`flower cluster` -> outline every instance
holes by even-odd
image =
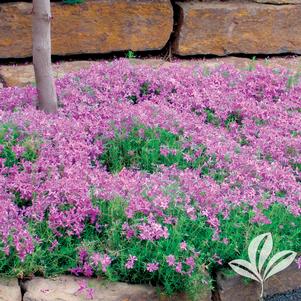
[[[89,254],[86,249],[81,249],[79,252],[79,266],[71,269],[71,273],[76,274],[74,275],[79,276],[81,274],[87,277],[91,277],[94,273],[94,270],[101,268],[102,272],[106,272],[112,261],[112,259],[107,254],[103,254],[95,253]]]
[[[301,184],[301,85],[289,86],[290,72],[283,70],[273,70],[259,67],[253,71],[239,71],[230,66],[222,65],[205,74],[200,66],[183,67],[176,64],[158,69],[144,66],[132,66],[126,59],[108,63],[94,64],[91,69],[67,75],[56,82],[60,106],[58,114],[49,115],[35,109],[37,95],[35,87],[0,89],[0,237],[4,251],[8,256],[13,248],[22,260],[34,251],[40,239],[32,236],[31,224],[45,221],[56,238],[50,246],[51,251],[59,247],[59,239],[65,236],[80,238],[88,224],[100,232],[106,227],[102,223],[102,213],[96,201],[111,202],[119,198],[125,202],[124,211],[127,221],[118,228],[127,241],[154,242],[171,239],[171,227],[177,225],[179,216],[175,213],[181,211],[192,223],[202,217],[214,232],[213,238],[217,240],[222,236],[220,220],[228,218],[233,210],[242,205],[249,206],[254,214],[252,221],[257,224],[270,222],[263,212],[276,203],[282,204],[295,216],[300,217]],[[80,251],[80,267],[72,269],[74,273],[91,276],[98,267],[105,273],[111,262],[110,252],[90,254]],[[196,256],[189,256],[180,259],[170,254],[163,263],[152,260],[145,262],[145,271],[154,272],[166,264],[177,272],[191,274],[195,267]],[[114,173],[102,159],[105,153],[107,162],[112,162],[113,158],[125,156]],[[135,266],[136,254],[132,253],[125,264],[126,269],[131,270]],[[116,140],[125,142],[120,149],[111,142]],[[187,244],[183,240],[180,251],[186,252]],[[133,136],[131,131],[138,125],[143,125]],[[122,153],[128,142],[134,147]],[[161,137],[157,139],[159,129],[163,129]],[[148,142],[148,131],[154,131]]]

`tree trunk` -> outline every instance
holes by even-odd
[[[55,86],[52,72],[51,59],[51,15],[50,0],[33,0],[32,34],[33,42],[33,60],[38,96],[38,108],[48,113],[55,112],[57,111],[57,98]]]

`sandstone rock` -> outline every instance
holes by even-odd
[[[18,284],[18,280],[16,279],[0,279],[0,301],[21,301],[22,299],[21,290]]]
[[[88,292],[86,289],[79,291],[80,286],[78,282],[84,280],[69,276],[63,276],[58,278],[52,279],[35,278],[32,280],[25,283],[24,287],[26,291],[22,301],[78,301],[89,300]],[[123,283],[109,283],[99,280],[94,279],[92,280],[87,280],[89,286],[95,290],[93,300],[98,301],[145,301],[156,300],[156,292],[154,288],[140,285],[130,285]]]
[[[52,13],[53,17],[52,28],[52,54],[57,55],[88,53],[108,53],[114,51],[121,51],[130,49],[134,51],[151,50],[163,49],[169,38],[173,27],[173,11],[172,6],[169,0],[155,0],[151,1],[145,0],[138,1],[132,0],[127,1],[119,0],[92,0],[86,1],[80,5],[64,5],[61,3],[52,3]],[[32,49],[31,26],[31,19],[32,3],[19,2],[17,3],[10,3],[0,4],[0,58],[23,57],[31,57]]]
[[[38,277],[24,283],[23,286],[25,293],[23,297],[23,301],[81,301],[88,300],[90,296],[89,295],[87,289],[79,290],[81,281],[87,281],[88,287],[94,289],[93,300],[98,301],[189,301],[190,299],[184,294],[178,294],[171,297],[167,297],[163,295],[159,295],[154,287],[142,285],[131,285],[123,283],[112,283],[96,279],[90,279],[78,278],[70,276],[62,276],[54,279],[46,279]],[[203,292],[204,293],[197,298],[198,301],[211,301],[211,291],[208,290]]]
[[[35,83],[34,69],[32,63],[27,65],[14,65],[0,66],[0,76],[7,87],[8,86],[18,86],[23,87],[21,86],[31,85]],[[89,61],[73,61],[71,62],[64,62],[57,64],[53,64],[53,73],[55,78],[59,78],[65,75],[65,74],[83,69],[89,68],[93,62]]]
[[[222,273],[218,273],[217,280],[217,287],[219,296],[221,301],[254,301],[259,300],[260,292],[260,287],[257,282],[253,281],[247,284],[243,282],[245,281],[241,277],[237,275],[233,276],[227,276]]]
[[[221,56],[233,53],[259,54],[294,53],[301,54],[301,24],[300,20],[301,10],[301,5],[265,5],[257,3],[248,2],[244,3],[226,3],[221,2],[205,3],[200,2],[182,3],[178,2],[177,5],[179,9],[180,19],[177,32],[177,37],[173,46],[175,54],[182,55],[213,54]]]
[[[250,282],[246,284],[242,277],[237,275],[230,277],[222,273],[219,273],[217,279],[217,285],[220,298],[220,301],[252,301],[259,300],[260,292],[260,284],[254,281]],[[288,268],[281,272],[273,276],[266,281],[264,286],[264,290],[265,296],[271,296],[277,294],[286,292],[301,288],[301,270],[299,270],[296,263],[292,263]]]

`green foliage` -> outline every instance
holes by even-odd
[[[254,214],[248,207],[244,208],[240,207],[232,211],[228,219],[221,221],[221,228],[222,238],[228,238],[229,242],[227,245],[221,246],[217,241],[212,247],[226,263],[237,258],[248,259],[248,246],[252,239],[261,234],[268,232],[272,232],[274,245],[273,254],[283,250],[290,250],[298,252],[301,248],[301,238],[300,217],[295,216],[291,213],[282,205],[278,204],[274,204],[267,210],[262,210],[271,222],[267,224],[262,224],[251,222]],[[213,265],[217,268],[216,264]]]
[[[204,66],[202,71],[202,75],[205,77],[206,77],[210,76],[211,72],[209,67],[205,66]]]
[[[288,78],[287,84],[287,88],[290,89],[297,85],[299,82],[301,76],[301,72],[298,72],[293,75],[290,75]]]
[[[130,50],[126,53],[125,57],[126,55],[126,58],[131,59],[136,58],[136,55],[134,51]]]
[[[127,97],[127,98],[132,104],[136,104],[139,102],[139,98],[149,95],[160,95],[160,88],[158,88],[154,89],[154,90],[150,88],[151,83],[146,81],[142,83],[139,88],[139,93],[138,95],[134,94]],[[172,93],[174,93],[173,91]]]
[[[253,56],[251,61],[248,65],[247,67],[247,71],[252,71],[256,69],[256,56]]]
[[[131,219],[126,216],[127,201],[120,198],[109,201],[93,198],[93,204],[99,208],[101,213],[94,225],[88,220],[80,237],[68,235],[63,229],[61,236],[57,236],[49,228],[47,217],[42,221],[28,220],[30,234],[40,241],[36,243],[34,253],[27,256],[24,262],[20,260],[14,249],[10,249],[10,256],[0,252],[0,274],[4,276],[23,277],[38,275],[49,277],[67,273],[78,264],[78,252],[83,247],[91,254],[97,252],[110,255],[112,262],[105,274],[99,268],[95,271],[97,276],[105,276],[112,281],[122,281],[130,283],[151,283],[162,288],[167,295],[181,290],[195,296],[211,284],[211,280],[204,271],[204,266],[211,276],[217,271],[228,267],[227,263],[235,258],[248,259],[247,251],[250,241],[259,234],[271,232],[273,236],[275,253],[286,249],[296,251],[301,250],[301,218],[292,214],[283,205],[274,204],[268,209],[260,208],[271,222],[266,224],[254,222],[254,210],[246,205],[230,209],[229,217],[219,216],[220,238],[214,239],[214,229],[206,223],[206,218],[198,213],[195,221],[188,217],[183,204],[172,200],[165,213],[175,218],[176,222],[168,224],[163,222],[163,217],[155,217],[158,223],[168,228],[169,237],[151,241],[142,240],[136,236],[127,239],[122,228],[125,223],[133,227],[147,221],[147,217],[137,212]],[[198,145],[193,148],[186,147],[189,138],[158,128],[149,128],[138,124],[129,131],[116,131],[114,139],[104,141],[104,153],[99,159],[111,172],[117,173],[124,167],[154,172],[158,169],[160,164],[167,166],[174,165],[181,169],[196,168],[201,170],[200,176],[209,175],[221,184],[227,176],[227,170],[215,169],[216,159],[214,155],[206,153],[206,146]],[[37,137],[26,134],[14,124],[0,124],[0,157],[5,159],[6,166],[18,165],[22,169],[21,160],[36,160],[40,143]],[[166,257],[170,255],[175,256],[177,262],[182,262],[184,271],[188,270],[185,260],[194,252],[201,252],[195,259],[195,270],[190,276],[181,274],[167,264]],[[20,208],[30,205],[35,200],[23,200],[19,192],[14,192],[16,205]],[[159,262],[160,269],[151,273],[146,271],[146,263]],[[125,265],[130,255],[136,256],[137,260],[133,269],[127,269]],[[228,126],[232,122],[240,122],[239,114],[232,114],[223,125]],[[208,122],[216,122],[214,112],[207,110]],[[166,194],[171,197],[177,187],[166,187]],[[73,206],[67,203],[60,206],[61,211],[70,210]],[[146,82],[141,88],[141,93],[149,93],[149,86]],[[15,145],[23,148],[22,154],[17,155],[14,150]],[[187,244],[187,250],[181,250],[180,245],[184,240]],[[277,193],[277,197],[285,197],[286,192],[282,190]],[[295,166],[295,170],[301,170],[300,164]],[[271,195],[267,192],[264,197],[268,199]]]
[[[301,172],[301,163],[294,163],[293,166],[294,169],[300,172]]]
[[[206,108],[204,111],[206,115],[206,123],[210,123],[216,126],[216,127],[220,126],[221,122],[217,116],[216,115],[214,111],[215,110],[209,109],[211,108]]]
[[[204,111],[206,118],[205,122],[208,123],[210,123],[217,127],[221,126],[222,125],[227,128],[229,129],[231,123],[235,123],[234,122],[241,126],[242,126],[242,117],[239,112],[234,112],[230,113],[224,121],[223,121],[216,115],[215,111],[209,108],[206,108]]]
[[[90,86],[85,86],[80,88],[83,93],[88,95],[92,97],[95,97],[95,93],[94,89]]]
[[[183,147],[185,140],[183,136],[177,135],[160,128],[149,128],[142,126],[135,126],[129,133],[116,131],[114,139],[105,142],[104,151],[100,159],[103,165],[107,166],[108,170],[115,173],[120,171],[123,167],[132,168],[153,172],[158,169],[158,165],[162,164],[166,166],[177,165],[180,169],[206,167],[212,167],[213,162],[213,158],[206,154],[206,149],[202,144],[193,149]],[[162,148],[166,150],[168,154],[164,155],[161,153]],[[195,157],[197,151],[201,152],[201,156]]]
[[[66,4],[73,5],[77,4],[81,4],[85,2],[85,0],[63,0],[63,3]]]
[[[234,122],[238,124],[238,125],[242,125],[242,118],[240,114],[238,113],[240,112],[234,112],[230,114],[229,115],[225,121],[225,125],[228,129],[230,125],[230,124]]]
[[[30,232],[41,239],[41,243],[37,244],[33,254],[27,256],[24,262],[20,261],[13,250],[9,258],[0,251],[0,271],[1,275],[23,277],[35,274],[49,277],[65,273],[78,264],[78,250],[83,247],[90,253],[97,252],[109,254],[113,261],[106,273],[106,277],[112,281],[124,281],[130,283],[150,283],[161,286],[168,295],[178,291],[187,291],[194,295],[202,291],[210,280],[204,273],[203,267],[207,267],[209,273],[228,267],[226,263],[234,259],[248,259],[247,251],[250,241],[258,235],[267,232],[272,232],[274,243],[273,253],[287,249],[297,251],[301,249],[301,237],[300,218],[293,215],[281,205],[275,204],[269,209],[264,212],[270,220],[271,224],[260,224],[251,222],[254,215],[249,207],[239,207],[230,212],[229,218],[220,217],[221,236],[219,240],[213,240],[213,230],[206,222],[204,217],[200,216],[195,220],[191,220],[180,206],[175,204],[168,209],[169,213],[178,219],[176,225],[166,225],[169,230],[169,238],[150,242],[134,238],[128,239],[123,235],[122,226],[126,222],[132,224],[141,222],[142,216],[138,214],[130,221],[126,216],[123,209],[128,205],[123,199],[116,199],[110,202],[95,199],[93,203],[100,208],[102,213],[99,222],[102,228],[98,231],[95,226],[88,223],[81,237],[64,235],[57,238],[48,227],[47,221],[40,222],[30,221]],[[190,256],[191,250],[199,251],[200,255],[196,260],[196,270],[190,277],[179,274],[167,264],[166,259],[167,255],[174,255],[178,261],[183,261],[186,257]],[[152,274],[144,270],[147,262],[159,261],[160,269]],[[126,269],[125,264],[130,254],[138,257],[133,269]],[[188,250],[182,250],[178,247],[183,240],[187,242]],[[59,244],[52,250],[51,245],[56,238]],[[103,277],[103,273],[99,270],[96,274]],[[221,258],[221,266],[216,258]],[[221,240],[227,239],[226,243]]]
[[[6,123],[4,124],[0,124],[0,158],[6,159],[4,163],[6,167],[11,167],[15,165],[20,165],[21,158],[22,159],[32,162],[36,160],[39,146],[40,142],[36,137],[30,136],[21,131],[18,127],[13,124]],[[19,157],[14,151],[14,147],[20,146],[23,150],[22,154]]]
[[[209,281],[204,274],[201,260],[198,264],[197,271],[191,277],[187,276],[183,276],[167,265],[166,257],[171,254],[175,256],[178,261],[182,260],[191,255],[189,250],[185,251],[180,249],[180,243],[187,240],[191,236],[196,240],[189,244],[189,248],[195,249],[195,243],[204,243],[203,239],[208,240],[212,232],[210,228],[206,226],[204,218],[194,221],[190,220],[183,210],[175,205],[170,208],[170,214],[178,218],[177,225],[169,225],[169,239],[161,239],[153,242],[141,240],[137,238],[126,239],[122,234],[122,226],[125,221],[131,224],[141,223],[141,217],[138,213],[135,218],[130,221],[125,217],[124,210],[126,203],[117,198],[114,202],[106,202],[99,200],[98,203],[103,214],[104,223],[109,226],[104,229],[104,233],[107,240],[104,245],[111,253],[120,255],[112,265],[109,272],[109,276],[111,280],[126,281],[132,283],[152,283],[155,285],[162,285],[166,293],[170,294],[176,291],[193,291],[195,294],[200,288],[201,282],[195,285],[196,280],[205,280]],[[155,261],[160,262],[160,271],[151,273],[145,271],[145,263]],[[137,258],[137,264],[133,270],[129,270],[124,267],[129,255],[135,255]]]

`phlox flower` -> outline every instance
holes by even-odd
[[[184,240],[184,242],[180,243],[180,249],[183,250],[187,250],[187,244]]]
[[[107,271],[107,267],[111,264],[112,260],[107,254],[104,254],[101,259],[101,263],[102,271],[105,272]]]
[[[175,267],[176,272],[181,273],[182,273],[182,263],[180,262],[179,261],[176,265],[176,269]]]
[[[169,266],[174,266],[176,262],[175,260],[175,256],[171,255],[170,255],[166,257],[166,262],[167,262]]]
[[[154,262],[152,263],[148,263],[147,266],[146,270],[149,272],[153,272],[159,269],[159,264],[158,262]]]
[[[131,269],[133,268],[136,261],[137,261],[137,257],[132,255],[129,255],[129,257],[125,265],[125,266],[127,269]]]

